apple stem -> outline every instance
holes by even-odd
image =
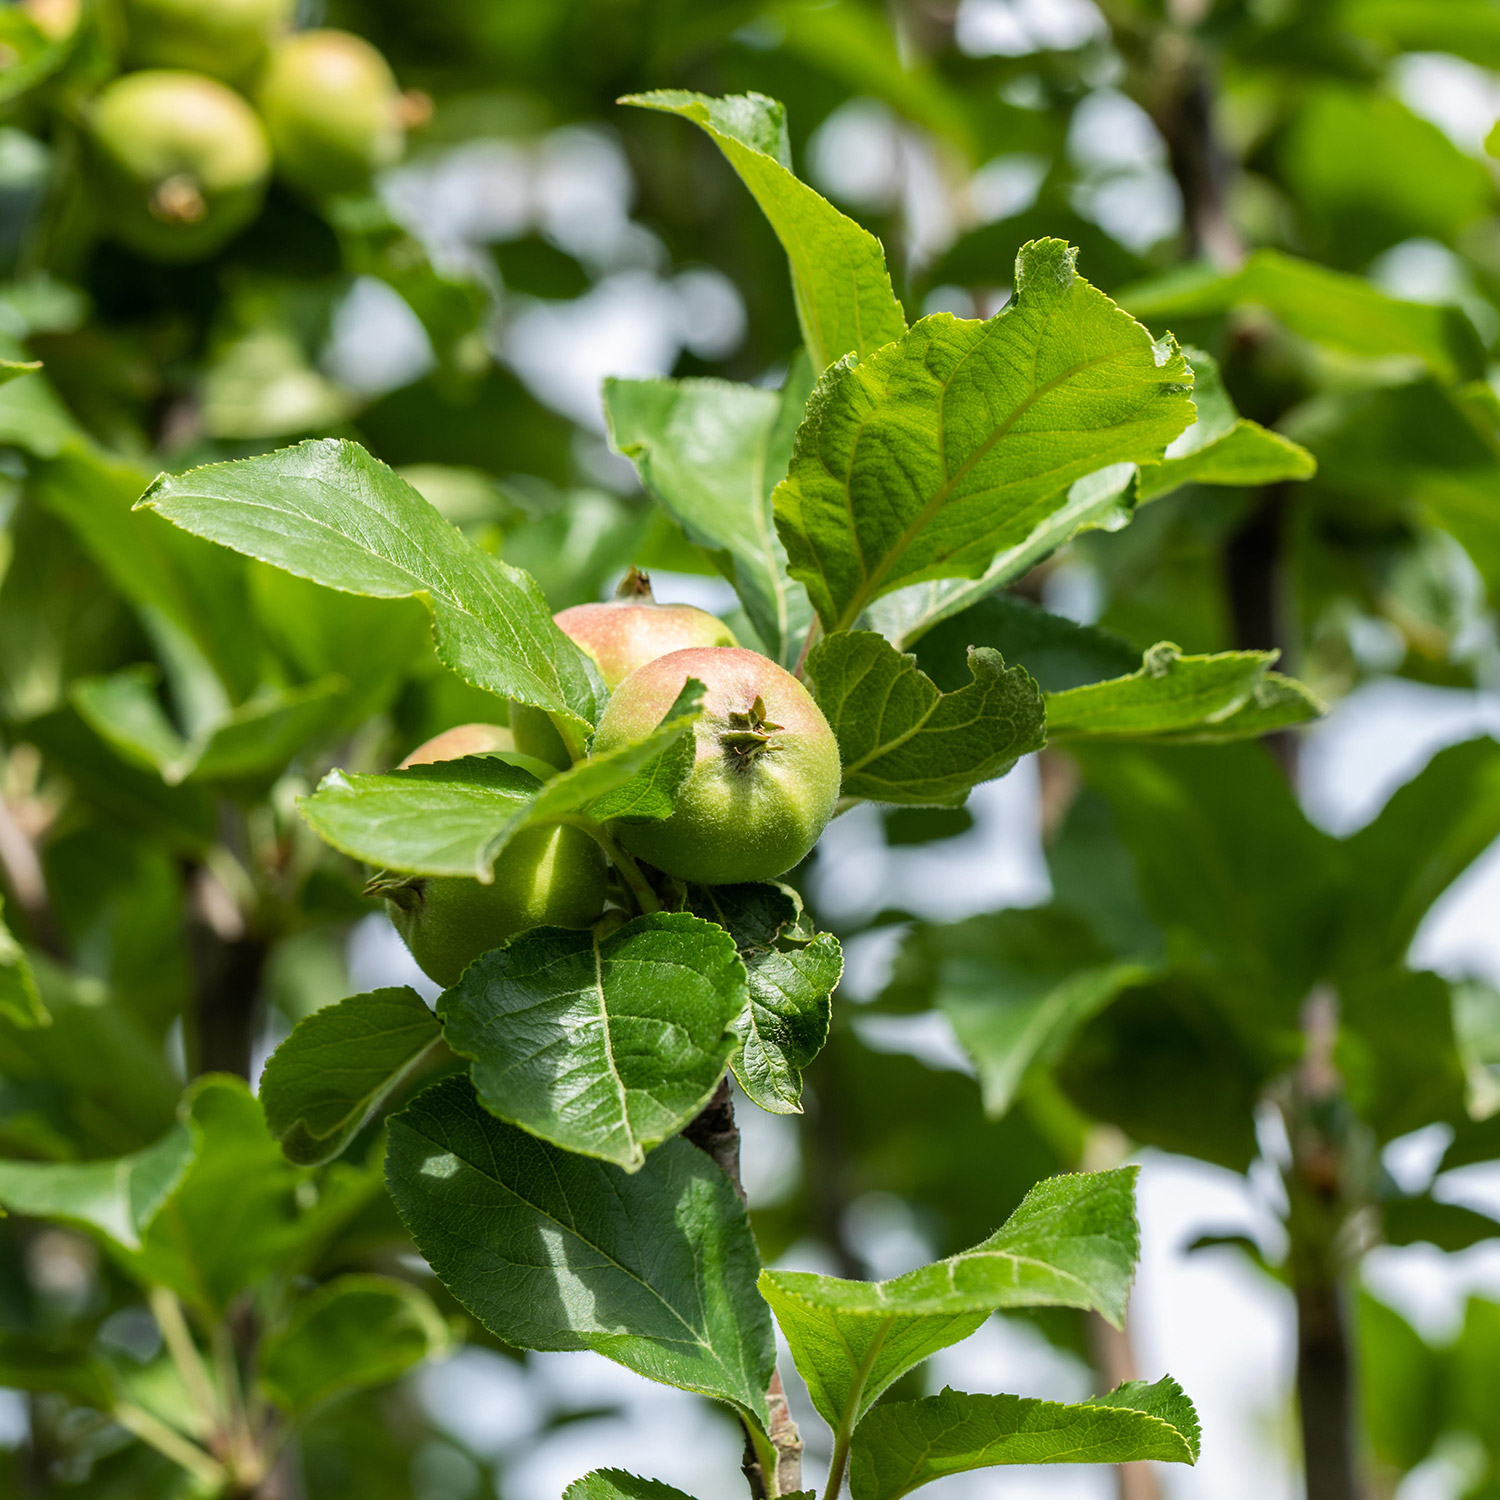
[[[659,899],[634,858],[621,847],[601,824],[584,817],[559,819],[579,828],[592,838],[621,873],[643,915],[658,912],[662,909]]]
[[[616,589],[616,599],[655,603],[649,574],[632,564]]]

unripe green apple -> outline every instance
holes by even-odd
[[[628,851],[681,880],[713,885],[773,879],[794,867],[813,848],[833,813],[839,795],[841,771],[837,742],[825,717],[801,682],[768,658],[742,648],[696,648],[674,652],[643,665],[616,689],[598,726],[592,748],[596,753],[641,739],[661,722],[690,677],[705,683],[704,713],[695,727],[696,759],[669,818],[651,823],[615,825],[615,835]]]
[[[402,98],[386,58],[364,39],[343,31],[319,30],[296,34],[273,47],[258,88],[258,99],[274,151],[278,173],[294,187],[317,197],[366,189],[372,173],[399,160],[403,147]]]
[[[451,987],[471,961],[528,928],[545,925],[579,929],[588,927],[602,912],[606,893],[606,866],[598,845],[581,830],[566,824],[523,830],[503,850],[490,884],[459,877],[414,878],[384,887],[392,920],[419,966],[437,983]],[[470,724],[451,729],[423,744],[401,763],[405,768],[511,747],[511,734],[500,725]]]
[[[712,614],[686,604],[658,604],[652,596],[648,576],[631,568],[615,600],[569,607],[554,615],[555,624],[593,660],[606,687],[612,691],[643,664],[662,656],[691,647],[733,647],[739,644],[730,628]],[[538,709],[516,704],[510,712],[518,749],[565,769],[572,761],[550,717]]]
[[[196,73],[164,70],[132,73],[113,80],[94,100],[90,118],[94,165],[105,222],[114,236],[148,257],[175,263],[201,259],[217,250],[257,215],[271,167],[269,145],[257,115],[241,97],[223,84]]]
[[[290,26],[296,10],[296,0],[125,0],[130,62],[137,67],[186,69],[229,81],[241,80],[263,56],[275,37]]]

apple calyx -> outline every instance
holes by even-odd
[[[730,764],[739,769],[746,769],[762,754],[772,747],[770,737],[784,727],[768,720],[763,699],[758,695],[748,710],[743,712],[731,712],[728,716],[729,729],[720,735],[720,743]]]

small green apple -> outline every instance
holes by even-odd
[[[588,927],[602,912],[606,894],[606,866],[598,845],[584,831],[570,825],[549,825],[522,831],[503,849],[490,884],[459,877],[419,877],[380,885],[393,922],[420,967],[436,982],[451,987],[471,961],[528,928],[545,925],[579,929]],[[469,723],[444,732],[412,752],[401,764],[408,767],[512,748],[512,734],[502,726]]]
[[[128,55],[133,65],[146,68],[186,69],[228,81],[242,80],[261,59],[276,36],[290,27],[296,12],[296,0],[125,0],[124,13],[128,36]]]
[[[295,34],[273,47],[259,84],[258,99],[273,148],[278,173],[291,185],[316,197],[367,189],[372,173],[399,160],[404,144],[402,97],[385,57],[364,39],[338,30],[317,30]]]
[[[259,212],[271,166],[269,145],[259,119],[243,98],[220,82],[192,72],[155,70],[127,74],[114,80],[94,99],[90,114],[90,137],[99,203],[106,226],[116,238],[150,258],[172,262],[199,260],[217,251]]]
[[[812,849],[834,812],[842,774],[837,744],[830,725],[804,686],[776,663],[750,650],[721,647],[679,650],[642,665],[615,690],[597,728],[592,749],[597,753],[640,740],[660,723],[690,677],[705,684],[704,713],[695,727],[696,751],[693,768],[677,794],[673,814],[657,822],[615,825],[614,834],[627,850],[678,879],[713,885],[773,879],[795,866]]]

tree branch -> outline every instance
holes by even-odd
[[[801,1490],[801,1457],[804,1446],[788,1404],[779,1370],[773,1370],[767,1394],[769,1417],[767,1435],[776,1455],[774,1475],[769,1484],[762,1456],[748,1430],[743,1469],[754,1500],[769,1500]],[[712,1158],[728,1177],[741,1203],[747,1203],[740,1172],[740,1135],[735,1116],[729,1074],[725,1075],[708,1104],[680,1134]]]

